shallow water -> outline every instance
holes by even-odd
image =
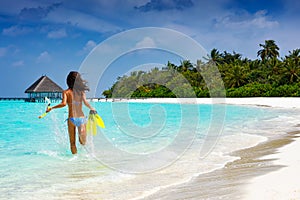
[[[88,135],[88,143],[84,148],[78,144],[78,155],[70,154],[66,121],[67,113],[67,108],[54,110],[41,120],[37,117],[45,111],[45,105],[41,103],[7,102],[2,101],[0,105],[0,199],[130,199],[141,198],[167,187],[185,182],[200,174],[224,167],[225,164],[238,158],[228,155],[230,152],[255,145],[269,137],[290,131],[297,125],[300,111],[259,107],[212,105],[191,105],[169,104],[94,102],[94,106],[105,122],[106,128],[102,129],[98,128],[98,134],[94,136]],[[86,114],[89,110],[84,110]]]

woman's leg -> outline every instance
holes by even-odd
[[[70,144],[70,146],[72,154],[76,154],[77,153],[76,142],[76,131],[75,126],[69,119],[68,122],[68,129]]]
[[[85,145],[86,143],[86,124],[81,124],[78,128],[79,137],[79,141],[81,145]]]

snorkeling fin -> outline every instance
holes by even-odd
[[[45,97],[45,102],[48,103],[47,108],[46,106],[46,110],[43,114],[38,117],[40,119],[44,117],[49,113],[47,112],[46,112],[50,106],[51,102],[49,98]]]
[[[40,119],[46,116],[47,114],[47,112],[44,112],[43,114],[38,117]]]
[[[90,114],[86,125],[87,133],[94,135],[98,134],[97,133],[97,127],[94,117],[91,115]]]
[[[101,117],[96,113],[94,117],[96,120],[97,125],[101,127],[101,128],[105,128],[105,125]]]
[[[86,125],[87,133],[89,133],[93,135],[96,135],[97,133],[97,125],[101,127],[101,128],[105,128],[104,122],[103,122],[102,118],[98,115],[96,111],[91,110],[89,114],[88,120]]]

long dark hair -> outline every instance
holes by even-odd
[[[89,87],[87,85],[87,81],[86,81],[82,79],[80,73],[79,73],[75,71],[72,71],[68,74],[67,79],[67,83],[68,87],[74,91],[82,92],[89,91]]]

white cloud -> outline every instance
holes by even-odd
[[[47,21],[51,21],[53,23],[64,24],[68,24],[77,27],[81,29],[99,32],[101,33],[105,32],[109,32],[121,30],[122,29],[118,26],[111,23],[106,20],[102,20],[101,17],[96,17],[95,15],[83,13],[78,11],[65,8],[59,8],[54,11],[48,14],[46,18]]]
[[[249,27],[254,26],[254,27],[263,28],[275,28],[279,26],[279,22],[277,21],[269,20],[267,15],[267,11],[265,10],[259,10],[261,11],[257,11],[254,15],[254,18],[248,22]],[[247,25],[247,22],[246,23]]]
[[[3,13],[10,15],[15,15],[19,14],[19,13],[23,8],[28,7],[36,7],[41,6],[41,4],[43,3],[29,0],[21,0],[13,1],[15,0],[11,0],[9,1],[0,1],[0,12]]]
[[[282,3],[283,7],[280,13],[275,13],[271,6],[268,14],[267,12],[269,3],[263,6],[266,10],[257,10],[263,8],[258,5],[248,10],[247,3],[242,5],[233,0],[193,1],[194,6],[178,11],[170,9],[161,11],[153,10],[150,12],[141,12],[133,8],[142,6],[155,1],[147,0],[139,0],[121,1],[117,0],[103,1],[92,1],[87,4],[84,1],[80,0],[69,3],[65,3],[55,9],[51,10],[45,18],[41,19],[42,25],[49,24],[43,33],[48,34],[48,38],[61,38],[75,32],[82,35],[91,33],[93,31],[106,34],[97,36],[93,35],[87,37],[91,38],[91,42],[84,41],[82,48],[77,49],[79,55],[83,55],[95,47],[92,41],[99,41],[104,38],[109,37],[112,33],[139,27],[165,27],[173,29],[188,35],[195,39],[209,50],[213,48],[218,48],[229,51],[234,50],[238,52],[243,51],[247,57],[251,53],[255,59],[259,43],[262,43],[265,39],[270,38],[277,41],[275,36],[279,35],[287,38],[280,43],[286,43],[286,40],[291,41],[292,47],[296,46],[298,40],[293,31],[288,25],[291,24],[299,33],[299,28],[295,25],[299,19],[299,12],[296,14],[299,9],[300,1],[287,0]],[[24,8],[36,8],[40,7],[45,8],[51,5],[48,1],[42,2],[22,0],[13,1],[0,2],[0,11],[10,14],[6,16],[16,16]],[[19,25],[7,28],[1,32],[7,35],[20,35],[30,31],[24,26]],[[155,42],[150,38],[141,38],[136,45],[139,47],[154,46],[158,46],[161,42],[155,38]],[[76,28],[66,29],[71,31],[60,30],[49,32],[49,30],[52,26],[59,27],[66,24]],[[10,50],[5,53],[4,49],[0,50],[0,55],[10,55]],[[115,51],[114,47],[109,46],[107,51]],[[41,30],[41,26],[35,27],[30,33],[37,29]],[[79,29],[86,30],[83,34]],[[296,17],[290,17],[296,15]]]
[[[12,26],[8,28],[3,29],[2,33],[3,35],[12,36],[17,36],[26,34],[31,32],[32,30],[31,28],[19,26],[15,25],[17,26]]]
[[[12,45],[9,45],[5,47],[0,47],[0,57],[9,56],[13,56],[15,55],[20,51],[16,46]]]
[[[89,52],[90,51],[95,47],[97,46],[96,42],[92,41],[94,40],[89,40],[86,44],[83,49],[85,52]]]
[[[155,48],[156,46],[155,42],[152,38],[148,37],[144,37],[143,40],[139,41],[136,45],[136,48]]]
[[[16,67],[23,66],[24,66],[24,61],[22,60],[20,60],[15,62],[11,65]]]
[[[98,44],[94,41],[92,40],[88,40],[90,41],[87,41],[85,45],[82,49],[83,50],[80,50],[77,54],[77,55],[81,55],[79,56],[84,55],[90,53],[97,45]]]
[[[53,39],[57,39],[67,37],[67,34],[65,29],[60,29],[58,30],[52,31],[48,33],[47,37]]]
[[[250,29],[257,28],[263,29],[268,28],[275,28],[279,26],[279,22],[271,20],[268,19],[267,12],[266,10],[259,10],[261,11],[257,11],[254,15],[250,15],[250,14],[246,12],[245,12],[242,17],[240,12],[239,15],[235,14],[231,14],[217,20],[216,27],[218,28],[222,27],[234,29],[243,29],[252,28]]]
[[[50,61],[51,60],[51,56],[50,55],[47,51],[45,51],[41,53],[36,60],[37,63],[41,63]]]
[[[158,11],[173,10],[178,10],[182,11],[184,9],[192,7],[194,5],[192,1],[190,0],[166,0],[160,1],[154,0],[150,0],[150,1],[143,5],[138,7],[135,7],[139,10],[145,12],[154,11],[152,10]]]

